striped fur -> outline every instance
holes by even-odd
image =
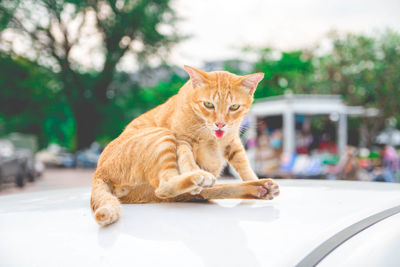
[[[248,112],[253,101],[253,92],[264,75],[260,73],[244,76],[239,76],[222,71],[208,73],[185,66],[191,79],[180,89],[178,93],[163,104],[134,119],[117,138],[108,144],[101,155],[93,178],[91,204],[97,222],[103,226],[118,220],[121,208],[119,203],[141,203],[175,201],[205,200],[215,198],[252,198],[271,199],[279,194],[279,186],[273,180],[259,180],[251,169],[239,137],[239,129],[242,119]],[[227,161],[235,168],[245,182],[227,185],[213,185]],[[204,102],[211,102],[215,108],[207,108]],[[235,104],[241,105],[236,111],[229,108]],[[218,137],[216,130],[223,130],[223,136]],[[221,128],[217,127],[226,124]]]

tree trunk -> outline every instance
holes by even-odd
[[[73,111],[76,123],[76,131],[77,149],[82,149],[87,147],[91,145],[95,140],[98,134],[99,124],[101,120],[101,114],[97,110],[95,106],[87,101],[82,101],[81,103],[75,106]]]

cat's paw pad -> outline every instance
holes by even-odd
[[[274,180],[270,179],[263,179],[263,181],[264,185],[260,186],[264,188],[265,189],[261,189],[259,187],[260,197],[261,198],[271,200],[275,197],[279,196],[280,192],[279,186]],[[267,190],[267,192],[263,191],[265,190]]]
[[[110,224],[118,220],[119,216],[119,212],[114,208],[110,205],[105,205],[107,206],[103,206],[97,209],[94,216],[95,216],[95,219],[100,226],[105,226]]]
[[[266,197],[267,193],[268,193],[268,189],[265,187],[261,185],[257,187],[258,191],[257,193],[259,193],[256,195],[260,198],[262,198]]]

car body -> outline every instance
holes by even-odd
[[[68,152],[66,148],[62,147],[57,144],[50,144],[47,148],[42,150],[37,153],[37,156],[38,160],[46,166],[51,167],[60,167],[71,168],[76,166],[76,159],[74,154]]]
[[[106,227],[97,226],[89,206],[90,188],[82,188],[41,192],[0,197],[0,266],[182,266],[311,266],[317,264],[321,266],[345,266],[346,262],[361,266],[396,266],[400,266],[399,244],[400,240],[400,184],[344,181],[312,180],[280,180],[281,195],[272,201],[262,200],[220,200],[207,203],[124,204],[119,222]]]
[[[22,187],[25,185],[25,180],[28,174],[28,167],[29,157],[25,151],[16,151],[13,145],[9,140],[5,139],[0,139],[0,184],[7,182],[15,182],[17,186]]]
[[[38,177],[42,174],[44,167],[42,163],[36,160],[35,154],[37,150],[38,146],[38,141],[36,136],[29,134],[24,134],[15,132],[8,135],[7,138],[12,144],[14,148],[15,152],[20,158],[24,158],[26,163],[25,164],[25,172],[27,177],[30,182],[32,182]]]
[[[81,150],[76,153],[76,165],[77,167],[86,168],[96,168],[97,164],[97,162],[103,149],[98,143],[95,142],[91,144],[91,146],[86,149]]]

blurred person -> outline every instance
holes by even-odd
[[[332,139],[330,134],[326,133],[322,135],[321,140],[319,145],[318,150],[325,152],[328,152],[334,155],[336,155],[338,152],[337,145]]]
[[[359,170],[357,156],[357,150],[356,148],[351,146],[347,146],[345,152],[341,157],[337,165],[333,168],[332,175],[334,175],[337,179],[344,180],[359,180]]]
[[[262,120],[261,120],[258,125],[258,134],[260,135],[264,134],[269,135],[271,134],[270,129],[269,130],[268,125],[266,121]]]
[[[270,172],[276,170],[279,166],[279,157],[276,152],[270,145],[270,141],[268,135],[264,133],[260,135],[258,139],[257,160],[257,168],[256,166],[257,171],[261,174],[267,175]]]
[[[313,138],[311,134],[306,132],[298,131],[296,134],[296,153],[301,154],[308,154],[310,153],[310,149],[313,142]]]
[[[379,154],[380,162],[380,166],[374,170],[374,181],[393,182],[396,180],[396,175],[398,174],[399,164],[399,157],[394,147],[385,144],[380,147]]]
[[[281,130],[277,130],[273,132],[270,137],[270,146],[276,150],[278,152],[280,152],[282,147],[282,132]]]

